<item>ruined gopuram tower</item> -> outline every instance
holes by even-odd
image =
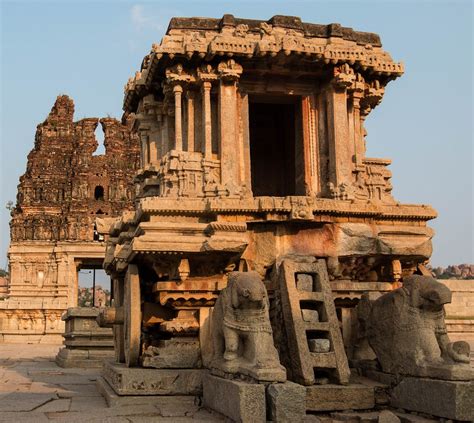
[[[161,357],[168,353],[175,359],[185,339],[190,350],[196,346],[201,361],[206,365],[206,317],[219,292],[227,283],[226,273],[233,269],[254,270],[264,279],[271,300],[278,299],[282,290],[280,264],[289,257],[297,261],[324,260],[347,353],[350,356],[353,344],[353,310],[363,292],[388,292],[405,276],[422,272],[422,265],[430,257],[433,232],[425,223],[437,215],[429,205],[400,204],[393,198],[388,159],[366,157],[364,122],[371,110],[380,104],[387,84],[403,74],[403,66],[382,49],[378,34],[358,32],[338,24],[318,25],[303,22],[298,17],[274,16],[269,21],[239,19],[227,14],[222,19],[173,18],[161,43],[154,44],[150,53],[145,56],[140,69],[125,87],[124,109],[126,113],[136,113],[133,129],[141,140],[141,169],[135,179],[138,187],[136,211],[125,213],[112,227],[104,266],[114,279],[116,308],[115,322],[117,358],[132,366],[144,361],[153,368],[154,351]],[[173,340],[183,340],[172,356]]]
[[[55,338],[60,339],[64,328],[60,315],[69,307],[77,306],[78,278],[77,272],[82,267],[100,266],[105,254],[105,242],[104,227],[108,228],[107,220],[128,209],[133,209],[134,186],[132,181],[139,162],[139,145],[136,136],[130,134],[132,119],[124,119],[123,123],[111,118],[87,118],[73,122],[74,102],[67,96],[63,95],[58,97],[50,113],[44,122],[37,126],[34,149],[29,153],[26,172],[20,179],[16,205],[12,212],[11,227],[11,241],[8,253],[10,268],[10,280],[5,301],[0,301],[0,340],[26,340],[46,342]],[[105,155],[93,155],[98,145],[94,132],[100,122],[104,133]]]

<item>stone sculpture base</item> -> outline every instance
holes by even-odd
[[[391,406],[405,409],[410,411],[423,412],[437,417],[441,417],[449,419],[465,421],[474,421],[474,381],[468,382],[438,380],[434,379],[410,377],[405,377],[396,386],[392,388],[391,397]]]
[[[57,355],[55,361],[57,365],[63,368],[102,368],[103,364],[105,360],[114,360],[114,353],[113,349],[104,350],[94,349],[96,350],[88,349],[84,350],[80,349],[74,349],[62,348]]]
[[[97,390],[104,398],[109,408],[110,407],[124,407],[146,405],[152,404],[155,405],[178,406],[182,410],[188,408],[193,409],[196,404],[199,404],[199,396],[183,396],[175,395],[171,396],[163,395],[117,395],[108,382],[102,377],[98,377],[96,383]]]
[[[262,384],[241,382],[241,381],[225,379],[211,375],[206,374],[203,381],[203,405],[222,414],[236,422],[245,422],[262,423],[266,422],[265,386]]]
[[[118,395],[190,395],[197,396],[202,394],[202,384],[203,374],[207,371],[196,369],[164,369],[132,368],[126,367],[124,364],[112,362],[105,362],[103,369],[103,377]]]
[[[114,346],[112,329],[99,327],[96,321],[98,314],[98,308],[85,308],[78,307],[74,308],[69,308],[62,317],[66,327],[65,333],[63,334],[65,347],[59,351],[56,357],[56,364],[61,367],[66,368],[71,368],[75,367],[84,368],[101,368],[104,360],[109,360],[114,358]]]
[[[306,387],[306,407],[307,411],[324,411],[359,410],[372,409],[375,405],[375,394],[374,387],[361,384],[340,385],[330,384],[324,385],[315,385]]]
[[[286,379],[286,370],[279,368],[256,368],[255,366],[247,364],[244,360],[237,359],[230,362],[223,360],[217,361],[212,364],[211,372],[212,374],[222,378],[233,378],[237,374],[247,376],[251,381],[255,381],[256,383],[263,382],[284,382]]]

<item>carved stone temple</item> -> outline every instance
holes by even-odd
[[[46,342],[63,340],[64,324],[60,317],[68,307],[77,307],[78,285],[78,269],[91,266],[100,267],[105,255],[105,243],[109,226],[108,220],[133,207],[134,190],[133,177],[139,163],[139,146],[137,136],[130,133],[133,117],[126,117],[122,123],[112,118],[86,118],[73,122],[74,102],[68,97],[63,95],[58,97],[46,120],[37,127],[34,147],[28,156],[26,172],[20,179],[16,206],[12,211],[10,248],[8,252],[10,267],[10,280],[7,287],[6,300],[0,302],[0,340],[26,342]],[[94,154],[98,144],[94,133],[100,122],[104,135],[105,154]]]
[[[426,224],[437,215],[429,205],[402,204],[392,197],[390,159],[366,157],[365,120],[382,99],[386,85],[403,74],[404,67],[383,50],[379,36],[334,24],[311,24],[290,16],[275,16],[267,21],[244,19],[225,14],[222,18],[172,18],[163,40],[144,57],[139,71],[126,83],[122,123],[110,118],[73,121],[73,100],[60,96],[45,122],[39,125],[25,175],[20,180],[18,199],[11,224],[12,242],[9,252],[11,275],[6,301],[0,301],[0,331],[5,338],[23,334],[46,337],[61,333],[60,316],[66,308],[76,306],[78,269],[100,263],[112,279],[113,306],[96,311],[99,326],[113,328],[114,360],[105,361],[97,386],[109,405],[145,403],[164,404],[173,396],[203,406],[237,422],[300,422],[309,414],[364,410],[401,409],[452,420],[474,420],[474,383],[467,342],[451,342],[446,331],[444,305],[451,302],[451,291],[433,279],[425,266],[431,255],[433,231]],[[95,156],[94,131],[100,121],[105,133],[106,154]],[[389,420],[378,421],[401,421],[388,410]]]
[[[427,272],[423,264],[430,258],[433,232],[426,224],[437,213],[428,205],[399,204],[392,196],[390,159],[366,157],[364,122],[372,110],[380,104],[387,84],[403,74],[404,67],[383,50],[378,35],[355,31],[337,24],[323,25],[304,23],[297,17],[275,16],[268,21],[248,20],[226,15],[221,19],[199,18],[173,18],[161,43],[155,44],[125,88],[124,113],[137,115],[132,128],[141,141],[141,167],[136,177],[137,193],[134,211],[126,211],[111,227],[104,267],[113,279],[115,306],[101,313],[102,324],[114,326],[116,363],[107,363],[99,385],[109,401],[119,395],[202,395],[204,405],[236,421],[301,421],[303,413],[375,407],[374,388],[353,381],[350,367],[359,366],[359,374],[383,372],[367,365],[360,355],[363,338],[371,360],[376,358],[365,337],[371,333],[370,319],[357,331],[363,313],[356,310],[362,296],[372,299],[401,287],[404,279]],[[463,414],[458,410],[437,415],[457,419]],[[468,381],[448,381],[467,384],[459,389],[473,390]],[[464,349],[463,343],[448,348]]]

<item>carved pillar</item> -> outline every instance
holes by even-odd
[[[199,80],[201,83],[201,94],[202,104],[201,108],[202,114],[202,122],[201,126],[202,130],[202,149],[205,159],[212,159],[212,136],[211,105],[211,95],[212,81],[217,80],[217,75],[210,64],[204,64],[196,70]]]
[[[352,180],[352,171],[353,167],[352,158],[352,147],[349,137],[348,108],[347,110],[347,89],[352,83],[355,77],[353,72],[347,64],[334,69],[334,77],[328,87],[326,92],[327,106],[328,104],[327,113],[329,152],[329,179],[337,188],[341,184],[351,184]]]
[[[166,154],[169,150],[169,133],[168,128],[169,120],[167,111],[167,107],[165,104],[161,117],[162,121],[161,130],[161,152],[162,156]]]
[[[203,152],[206,159],[212,159],[212,134],[211,111],[211,101],[210,97],[211,83],[206,81],[202,83],[202,102],[203,140],[204,150]]]
[[[316,115],[316,101],[314,95],[310,95],[302,98],[301,106],[303,138],[304,168],[304,177],[305,195],[314,196],[320,192],[320,184],[318,172],[319,162],[318,145]]]
[[[173,88],[175,108],[175,138],[174,149],[178,151],[183,151],[182,123],[182,104],[181,106],[183,88],[179,85],[175,85]]]
[[[242,66],[237,63],[234,60],[230,59],[219,64],[218,69],[220,79],[219,84],[219,106],[218,110],[219,128],[219,145],[220,159],[222,164],[221,169],[221,182],[223,186],[227,187],[231,195],[240,187],[240,151],[238,143],[238,123],[237,82],[242,72]]]
[[[144,130],[140,128],[141,151],[142,167],[144,167],[150,163],[150,155],[149,140],[148,131]]]
[[[252,184],[251,173],[250,153],[249,112],[249,107],[248,94],[240,89],[240,103],[239,126],[240,124],[239,133],[239,142],[241,158],[241,181],[248,189],[248,195],[251,195]]]
[[[350,90],[351,94],[351,111],[352,121],[351,130],[354,146],[355,165],[358,166],[362,165],[363,159],[365,155],[365,149],[362,124],[361,109],[360,103],[363,95],[365,84],[363,78],[360,74],[356,74],[356,80]]]
[[[186,121],[187,125],[187,150],[191,152],[195,151],[194,120],[194,92],[188,90],[186,94],[187,105],[186,109],[187,113],[187,117]]]

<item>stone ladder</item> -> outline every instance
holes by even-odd
[[[326,266],[325,260],[316,260],[308,256],[304,262],[287,259],[283,260],[279,272],[279,282],[282,306],[295,381],[304,385],[312,385],[319,382],[328,377],[335,379],[341,384],[349,384],[350,372],[337,317]]]

